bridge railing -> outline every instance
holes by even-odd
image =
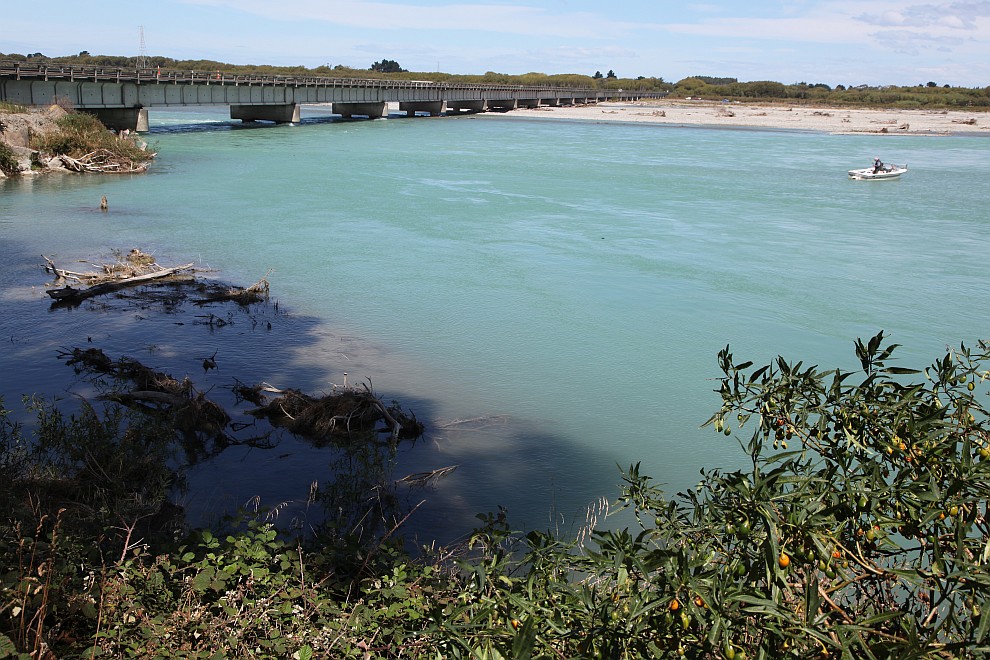
[[[530,93],[534,96],[559,94],[563,91],[579,96],[603,97],[625,92],[604,89],[474,83],[417,81],[328,77],[234,74],[218,71],[167,70],[156,67],[128,69],[113,67],[65,66],[9,61],[0,61],[0,77],[21,79],[66,80],[76,82],[147,83],[245,85],[251,86],[354,87],[378,89],[476,89]],[[662,93],[625,90],[626,93],[645,97],[662,96]]]

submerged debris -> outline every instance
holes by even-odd
[[[266,276],[248,288],[232,287],[216,290],[203,297],[192,301],[198,305],[203,305],[216,302],[235,302],[244,306],[268,300],[270,287]]]
[[[180,381],[165,373],[156,371],[129,357],[113,360],[99,348],[75,349],[60,351],[59,356],[78,373],[86,372],[108,376],[121,383],[128,382],[132,384],[131,391],[115,390],[102,395],[102,399],[116,402],[150,414],[165,415],[171,423],[188,441],[200,435],[206,440],[222,439],[225,447],[231,440],[225,437],[225,430],[230,422],[230,417],[220,405],[207,398],[204,393],[198,392],[187,377]]]
[[[407,415],[395,403],[387,407],[368,387],[359,388],[342,388],[322,397],[312,397],[294,389],[285,390],[280,396],[249,412],[252,416],[268,419],[272,424],[284,427],[293,433],[318,442],[339,441],[353,433],[379,431],[376,427],[379,423],[386,423],[385,432],[389,432],[392,439],[414,439],[423,434],[424,426],[412,415]],[[241,393],[246,400],[248,395]]]

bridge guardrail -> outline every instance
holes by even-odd
[[[139,84],[151,83],[280,86],[353,87],[389,89],[474,89],[533,93],[534,98],[544,94],[557,96],[562,92],[572,93],[576,96],[603,97],[615,94],[617,90],[547,86],[507,85],[501,84],[394,80],[305,76],[263,76],[202,71],[164,70],[157,67],[129,69],[113,67],[57,66],[8,61],[0,61],[0,77],[19,79],[34,79],[124,83],[129,82]],[[618,90],[618,94],[629,93],[644,97],[662,97],[663,93],[634,90]]]

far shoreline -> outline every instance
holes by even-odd
[[[893,108],[873,109],[783,104],[699,101],[693,100],[661,100],[617,103],[608,102],[579,106],[546,106],[518,109],[497,116],[515,119],[593,121],[598,123],[647,124],[683,127],[813,132],[841,135],[964,137],[990,137],[990,113],[982,111],[903,109]]]

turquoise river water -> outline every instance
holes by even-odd
[[[148,174],[128,177],[56,176],[0,182],[1,392],[9,409],[22,393],[43,392],[69,396],[78,384],[54,356],[60,347],[94,344],[217,387],[233,378],[319,392],[342,382],[370,382],[383,398],[397,401],[427,424],[427,437],[399,455],[396,476],[451,465],[458,468],[425,495],[413,525],[424,535],[449,540],[468,529],[477,514],[504,505],[518,527],[573,526],[593,501],[616,496],[621,467],[642,461],[642,470],[675,491],[695,484],[701,467],[735,466],[741,457],[736,441],[699,427],[718,406],[716,353],[728,344],[738,358],[764,363],[778,356],[828,367],[854,368],[853,340],[884,330],[900,345],[901,365],[924,367],[950,347],[990,336],[990,272],[985,265],[990,226],[990,140],[977,138],[853,135],[534,120],[492,116],[340,122],[307,107],[301,125],[240,129],[220,109],[152,111],[149,141],[160,154]],[[49,311],[41,254],[65,264],[135,247],[154,253],[166,266],[192,261],[244,286],[268,275],[284,324],[265,335],[263,350],[239,351],[222,337],[261,332],[244,321],[214,332],[151,319],[141,310],[101,311],[98,306]],[[309,483],[326,478],[322,450],[287,441],[272,451],[233,448],[191,471],[184,504],[206,510],[237,505],[256,495],[267,506],[305,496]],[[911,167],[900,181],[848,181],[845,170],[866,166],[875,156]],[[220,369],[205,375],[199,364],[216,349]],[[109,213],[97,209],[102,194],[110,201]]]

